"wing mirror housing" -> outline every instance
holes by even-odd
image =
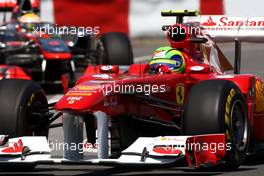
[[[191,37],[190,39],[189,37],[189,42],[194,43],[204,43],[208,42],[208,39],[204,37]]]

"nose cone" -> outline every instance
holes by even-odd
[[[56,110],[61,111],[69,110],[84,111],[92,111],[94,106],[95,106],[102,102],[103,101],[105,96],[104,95],[99,86],[85,85],[78,85],[73,88],[73,89],[69,91],[56,103],[55,108]]]

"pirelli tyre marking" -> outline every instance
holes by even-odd
[[[264,86],[262,82],[263,81],[257,80],[256,81],[255,87],[256,93],[256,101],[255,112],[260,113],[258,112],[263,112],[264,110]]]
[[[226,132],[226,136],[228,140],[231,140],[231,137],[228,130],[230,126],[230,116],[231,104],[232,98],[233,98],[235,94],[235,90],[233,89],[231,89],[227,98],[225,109],[225,123],[228,128],[227,127],[225,134]]]
[[[176,88],[176,103],[179,105],[183,105],[184,101],[184,94],[185,90],[184,85],[180,84],[181,85],[177,85]]]
[[[32,105],[34,101],[35,97],[35,94],[32,94],[29,101],[27,105],[28,107]]]

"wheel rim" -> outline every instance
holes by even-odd
[[[38,114],[42,114],[39,112],[42,107],[45,106],[44,99],[43,101],[40,99],[36,98],[36,100],[32,102],[32,105],[31,103],[29,110],[28,108],[26,115],[27,113],[27,117],[30,117],[29,120],[30,121],[29,126],[30,130],[29,131],[30,135],[36,136],[38,132],[42,131],[41,130],[40,128],[34,128],[39,125],[40,125],[41,121],[43,124],[43,119],[37,115],[34,115],[34,113]],[[44,114],[46,112],[42,112],[44,116]],[[40,96],[36,94],[35,96]],[[48,112],[48,109],[47,110]]]
[[[248,136],[248,130],[247,125],[248,127],[247,113],[244,105],[242,101],[240,100],[235,100],[232,106],[231,111],[231,131],[234,143],[234,147],[235,146],[237,150],[242,151],[244,150],[247,144]]]

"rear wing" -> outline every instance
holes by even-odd
[[[39,12],[40,6],[40,0],[1,0],[0,3],[0,12],[11,12],[13,11],[15,7],[20,6],[21,9],[24,10],[31,10],[31,9],[35,12]]]
[[[186,18],[185,22],[190,23],[195,27],[200,27],[208,34],[217,42],[231,42],[237,40],[242,42],[246,42],[263,43],[264,41],[264,17],[253,17],[249,18],[239,17],[230,17],[222,15],[200,15],[199,11],[193,10],[161,10],[161,16],[166,17],[176,17],[176,23],[183,23],[183,18]],[[163,25],[164,31],[171,25]]]
[[[207,34],[216,42],[234,42],[235,46],[234,73],[236,74],[240,74],[241,62],[241,48],[242,42],[264,43],[264,17],[253,17],[249,18],[239,17],[230,17],[221,15],[217,16],[200,16],[199,12],[194,10],[163,10],[161,13],[162,16],[167,17],[176,17],[176,23],[184,23],[183,19],[185,16],[185,21],[190,25],[195,28],[194,31],[199,30],[202,34]],[[166,31],[169,28],[166,25],[161,28]]]
[[[189,17],[189,21],[198,20],[200,24],[206,31],[215,41],[220,42],[231,42],[235,40],[240,40],[238,41],[244,42],[263,43],[264,41],[264,17],[252,17],[248,18],[242,17],[231,17],[219,15],[220,16],[202,16],[198,17],[195,19],[190,19]]]
[[[185,22],[190,23],[188,24],[195,28],[194,31],[199,30],[202,34],[207,34],[216,42],[234,42],[235,46],[234,72],[236,74],[240,74],[241,62],[241,48],[242,42],[264,43],[264,17],[253,17],[249,18],[237,17],[230,17],[221,15],[217,16],[200,16],[199,12],[194,10],[161,10],[161,16],[166,17],[176,17],[176,23],[184,23],[183,18],[186,18]],[[162,26],[162,30],[167,31],[169,26],[165,25],[166,26]]]
[[[212,37],[214,41],[219,42],[234,42],[235,46],[234,74],[239,74],[241,66],[241,48],[242,42],[259,43],[264,43],[264,17],[253,17],[249,18],[239,17],[217,16],[200,16],[198,20],[200,25],[205,31],[208,34]],[[191,21],[198,19],[190,19]]]
[[[184,47],[183,41],[187,42],[196,43],[208,43],[206,42],[212,38],[207,35],[199,35],[205,32],[208,34],[205,29],[201,26],[201,22],[197,22],[197,20],[200,20],[199,12],[195,10],[162,10],[161,12],[161,16],[166,17],[175,17],[176,19],[176,24],[170,25],[164,25],[162,26],[162,30],[166,32],[168,38],[171,44],[175,46],[178,45],[177,47]],[[226,71],[233,70],[233,67],[225,56],[221,51],[218,46],[213,44],[212,40],[210,43],[211,47],[213,47],[218,51],[214,53],[217,54],[219,59],[219,63],[221,67],[221,71],[222,70]],[[199,49],[203,51],[203,57],[206,58],[211,52],[211,48],[207,46],[205,46]],[[194,21],[192,21],[188,23],[184,23],[184,18],[189,18]],[[183,28],[180,26],[188,26],[188,28],[184,27]]]

